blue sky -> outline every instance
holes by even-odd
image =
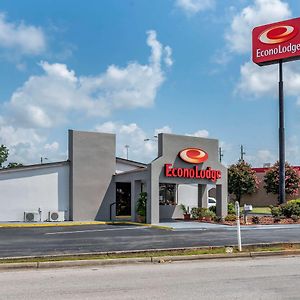
[[[235,162],[239,157],[240,145],[243,144],[246,152],[245,158],[255,166],[276,161],[278,137],[277,70],[277,66],[257,67],[251,61],[251,29],[257,25],[299,16],[299,1],[267,0],[152,0],[52,1],[4,1],[0,3],[0,141],[11,149],[9,160],[27,163],[38,163],[41,156],[53,161],[67,159],[67,129],[113,132],[117,133],[117,155],[125,157],[125,144],[129,145],[129,158],[148,162],[156,156],[156,141],[143,142],[145,138],[151,138],[158,132],[168,132],[215,138],[219,139],[224,153],[223,163],[228,164]],[[284,65],[285,76],[287,160],[299,166],[300,144],[299,130],[300,126],[300,61]]]

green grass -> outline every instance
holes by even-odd
[[[271,212],[270,208],[268,207],[253,207],[253,211],[252,209],[251,213],[264,214],[270,214]],[[241,211],[243,211],[243,208],[241,208]]]
[[[270,214],[271,212],[270,208],[268,207],[253,207],[252,213],[257,213],[266,214]]]
[[[92,260],[118,259],[123,258],[135,258],[156,257],[175,256],[198,255],[226,254],[225,247],[217,247],[215,248],[189,249],[185,250],[161,251],[135,252],[137,253],[126,253],[120,254],[116,253],[99,255],[95,254],[87,255],[77,255],[65,256],[47,257],[27,258],[11,259],[0,259],[0,263],[11,263],[34,262],[69,261]],[[270,251],[274,251],[293,250],[300,249],[300,244],[289,244],[285,245],[284,244],[280,245],[270,245],[262,246],[258,247],[252,246],[243,247],[243,252],[246,253],[253,252]],[[235,247],[232,252],[237,253],[238,251]]]

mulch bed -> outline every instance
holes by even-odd
[[[289,218],[284,218],[282,219],[278,222],[274,222],[274,218],[271,216],[266,216],[258,217],[259,221],[259,223],[253,223],[252,220],[252,216],[248,216],[247,220],[247,224],[244,223],[244,219],[242,217],[240,220],[240,224],[243,225],[265,225],[284,224],[300,224],[300,218],[299,220],[295,222],[293,219]],[[235,226],[237,222],[233,221],[225,221],[221,224]]]
[[[264,225],[291,224],[300,224],[300,217],[299,220],[295,222],[293,219],[289,218],[283,218],[278,222],[274,222],[274,218],[271,216],[260,216],[258,217],[259,221],[259,223],[253,223],[252,221],[252,217],[254,216],[248,216],[247,219],[247,224],[244,223],[244,219],[242,216],[240,219],[240,224],[244,226],[251,225]],[[218,224],[233,226],[236,226],[236,221],[225,221],[218,223],[213,221],[201,220],[192,219],[188,220],[178,219],[176,220],[191,222],[191,221],[196,222],[200,222]]]

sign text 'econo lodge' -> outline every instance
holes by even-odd
[[[286,61],[294,60],[300,58],[300,18],[295,18],[297,19],[293,19],[261,26],[254,28],[252,34],[252,52],[253,62],[261,66],[274,63],[278,63],[279,60]]]

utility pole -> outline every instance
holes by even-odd
[[[244,161],[244,155],[247,153],[243,151],[245,150],[244,149],[242,144],[241,146],[240,151],[241,156],[240,159],[242,161]]]
[[[285,139],[284,118],[284,98],[283,83],[283,79],[282,60],[280,60],[279,63],[279,202],[280,204],[285,203]]]
[[[222,162],[222,158],[224,155],[222,151],[222,149],[223,148],[219,147],[219,158],[220,164]]]
[[[126,159],[128,160],[129,151],[129,147],[131,146],[128,145],[123,146],[126,148]]]

